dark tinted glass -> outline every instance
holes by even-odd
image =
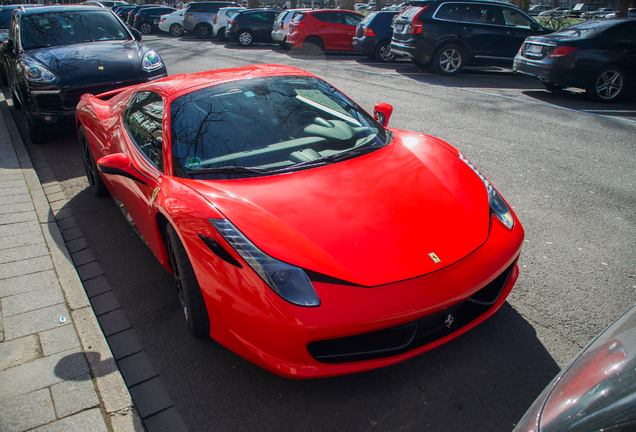
[[[23,15],[21,32],[22,46],[27,49],[102,40],[130,40],[130,35],[123,26],[112,14],[108,9],[103,11],[61,12],[27,15]]]
[[[341,22],[340,14],[337,12],[319,12],[321,13],[316,13],[312,14],[313,17],[323,22],[340,24]]]
[[[462,4],[456,3],[447,3],[442,5],[436,13],[435,18],[439,19],[457,21],[461,21],[463,12],[466,10],[466,6]]]
[[[144,154],[160,169],[163,169],[162,142],[162,130],[163,104],[161,96],[153,92],[141,92],[134,95],[128,108],[124,119],[131,137]]]
[[[497,24],[497,14],[496,16],[497,7],[495,6],[480,4],[469,4],[466,11],[463,15],[462,21],[465,22],[475,23],[490,24]]]
[[[318,159],[360,147],[371,148],[384,146],[387,140],[387,132],[371,117],[352,101],[326,82],[313,77],[270,77],[238,81],[206,88],[181,96],[173,101],[170,108],[171,137],[174,172],[176,176],[197,176],[196,169],[227,167],[254,167],[272,169],[285,168],[299,162]]]

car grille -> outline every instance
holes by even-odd
[[[438,312],[399,326],[358,335],[334,339],[312,342],[307,345],[308,352],[319,362],[333,364],[378,359],[398,355],[434,342],[455,332],[472,322],[491,309],[501,293],[515,264],[514,263],[490,283],[467,299]]]

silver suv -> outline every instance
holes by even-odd
[[[236,3],[230,2],[213,1],[211,2],[201,2],[191,3],[185,11],[182,17],[182,25],[184,30],[189,33],[195,33],[196,36],[200,38],[208,38],[212,36],[214,20],[219,9],[226,7],[242,7]]]

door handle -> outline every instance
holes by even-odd
[[[473,31],[474,29],[470,27],[464,27],[463,29],[467,31]]]

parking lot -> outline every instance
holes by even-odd
[[[431,134],[454,145],[480,168],[513,207],[526,231],[519,279],[505,306],[483,325],[440,348],[395,366],[355,375],[311,381],[292,381],[267,373],[210,340],[193,340],[183,324],[171,278],[122,218],[112,200],[94,198],[87,189],[77,139],[71,133],[39,146],[52,168],[87,239],[126,314],[186,425],[192,430],[355,431],[452,430],[509,431],[548,382],[592,338],[636,302],[636,105],[634,99],[611,105],[591,103],[580,90],[549,94],[538,81],[514,75],[510,69],[490,68],[467,69],[456,77],[441,77],[402,60],[392,64],[377,64],[359,55],[331,54],[312,59],[270,44],[241,48],[237,44],[152,34],[143,39],[163,57],[170,75],[260,63],[283,64],[302,68],[330,82],[370,112],[378,101],[392,104],[395,110],[388,126]],[[19,122],[19,111],[12,110]]]

